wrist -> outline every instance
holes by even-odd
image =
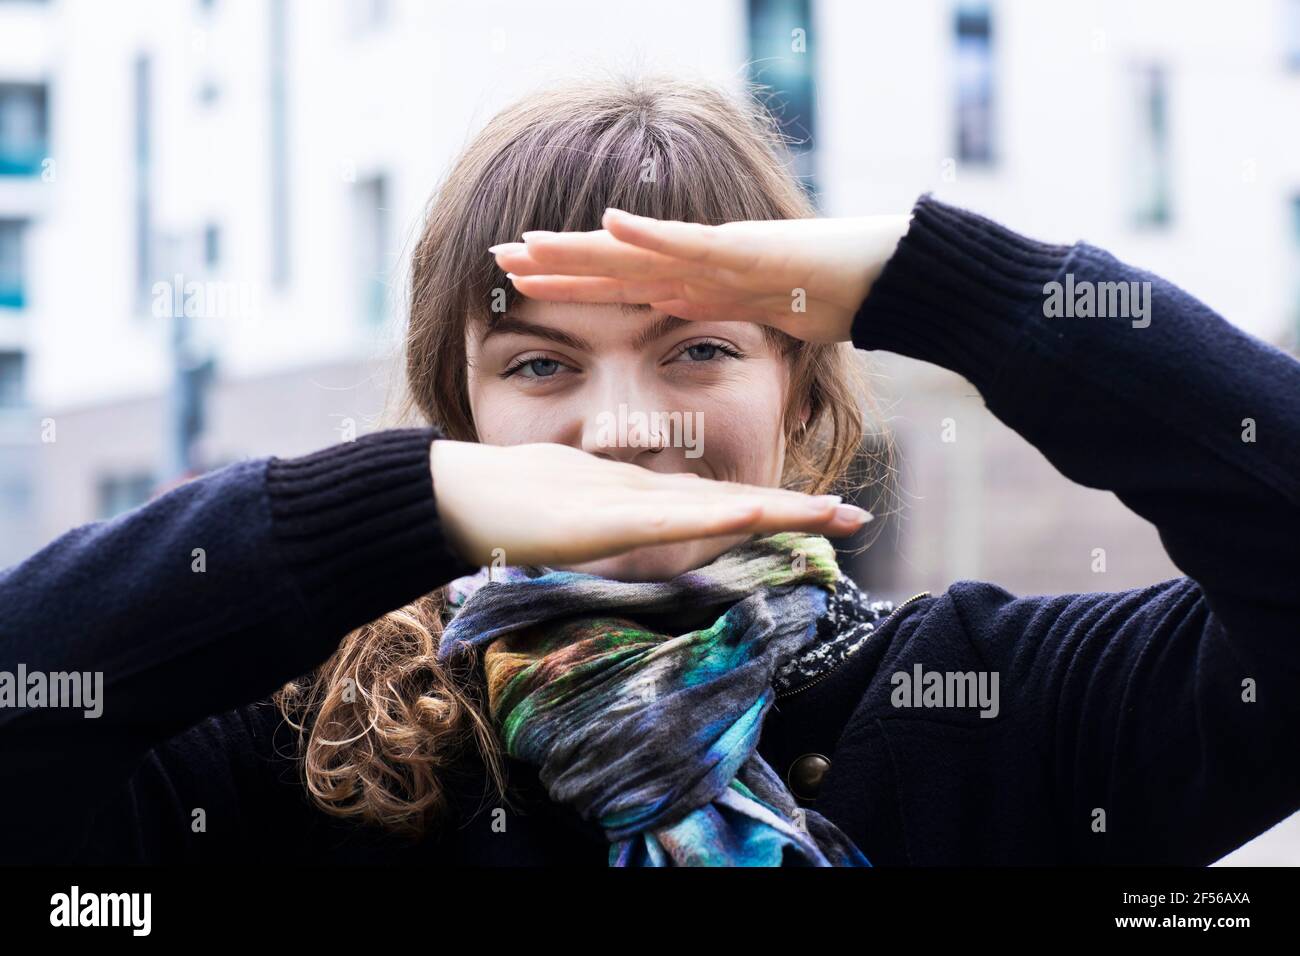
[[[432,489],[428,464],[429,447],[437,432],[431,428],[382,430],[299,457],[270,459],[267,467],[266,484],[277,553],[307,609],[337,629],[348,630],[435,589],[464,569],[464,562],[445,539]]]
[[[910,225],[871,286],[871,290],[854,317],[851,339],[858,348],[886,350],[948,368],[968,379],[983,391],[1024,340],[1026,329],[1042,316],[1044,285],[1064,270],[1074,247],[1033,240],[983,216],[939,201],[926,193],[915,204]]]
[[[903,214],[869,216],[848,220],[854,231],[845,245],[847,253],[841,290],[835,297],[837,305],[846,312],[838,341],[852,341],[853,323],[855,317],[909,229],[912,218],[911,212]]]
[[[443,537],[447,546],[459,559],[468,563],[476,563],[464,529],[459,501],[453,483],[460,466],[457,461],[459,451],[471,443],[438,438],[431,442],[428,454],[429,471]]]

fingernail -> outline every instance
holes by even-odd
[[[504,249],[513,244],[511,243],[501,243],[488,247],[488,253],[496,253],[503,249]]]
[[[836,520],[858,524],[864,524],[872,520],[874,516],[866,510],[853,505],[841,504],[836,507],[834,515]]]
[[[521,236],[526,242],[533,238],[544,236],[554,235],[554,232],[546,230],[532,230],[521,233]]]
[[[824,495],[815,496],[814,500],[818,502],[824,503],[839,504],[843,500],[841,495],[828,494]]]
[[[516,280],[518,277],[514,274],[510,272],[506,272],[506,277],[511,280]]]

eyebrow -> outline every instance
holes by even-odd
[[[587,340],[559,329],[526,321],[508,312],[489,322],[480,337],[480,343],[484,342],[493,335],[508,334],[530,335],[552,341],[578,351],[590,352],[595,350]],[[640,350],[652,342],[689,324],[689,321],[672,315],[663,315],[640,332],[633,340],[632,345],[635,350]],[[625,312],[632,310],[625,307]]]

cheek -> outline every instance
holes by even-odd
[[[566,419],[562,409],[520,393],[514,388],[496,383],[471,383],[469,390],[470,405],[479,440],[485,444],[502,446],[537,442],[564,442],[567,436]]]
[[[784,406],[784,382],[778,375],[756,376],[739,388],[717,396],[703,406],[704,457],[718,478],[752,484],[775,485],[780,481],[784,452],[782,425]]]
[[[510,391],[502,388],[496,380],[482,377],[471,367],[468,377],[467,390],[471,412],[479,441],[486,444],[505,445],[522,443],[518,434],[528,427],[524,418],[517,414],[518,409],[511,399]]]

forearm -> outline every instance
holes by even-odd
[[[992,412],[1037,447],[1063,474],[1084,485],[1108,489],[1157,526],[1172,559],[1205,589],[1212,606],[1235,636],[1263,641],[1294,632],[1300,562],[1300,363],[1237,329],[1189,295],[1156,276],[1124,265],[1094,246],[1037,243],[978,216],[924,198],[918,203],[913,223],[855,318],[852,335],[858,347],[885,349],[938,364],[962,374],[978,388]],[[1050,282],[1065,284],[1068,273],[1076,293],[1090,283],[1139,283],[1125,316],[1051,315]]]
[[[123,783],[147,749],[207,716],[257,700],[326,659],[346,632],[439,586],[469,568],[442,541],[428,460],[432,429],[383,432],[299,458],[244,461],[197,479],[118,519],[74,529],[0,577],[0,670],[12,674],[81,673],[89,687],[102,680],[97,716],[86,717],[86,708],[38,705],[0,707],[0,737],[4,742],[4,800],[22,808],[47,808],[63,794],[83,805],[87,795]]]
[[[1040,450],[1066,476],[1088,486],[1108,489],[1157,527],[1171,557],[1188,578],[1128,592],[1015,597],[992,585],[955,584],[943,598],[985,666],[1001,676],[1004,718],[1018,726],[1044,762],[1026,765],[1015,757],[1004,784],[1015,788],[1017,771],[1054,781],[1062,850],[1068,859],[1091,862],[1210,862],[1292,811],[1300,801],[1300,781],[1286,757],[1300,721],[1292,690],[1300,662],[1297,622],[1300,562],[1300,364],[1241,332],[1183,291],[1087,245],[1055,246],[1035,242],[972,214],[922,199],[910,228],[855,318],[854,344],[896,352],[951,368],[975,384],[992,412]],[[1076,292],[1090,284],[1138,282],[1143,307],[1109,317],[1053,314],[1047,297],[1069,275]],[[1104,832],[1093,829],[1098,808],[1110,817]]]

